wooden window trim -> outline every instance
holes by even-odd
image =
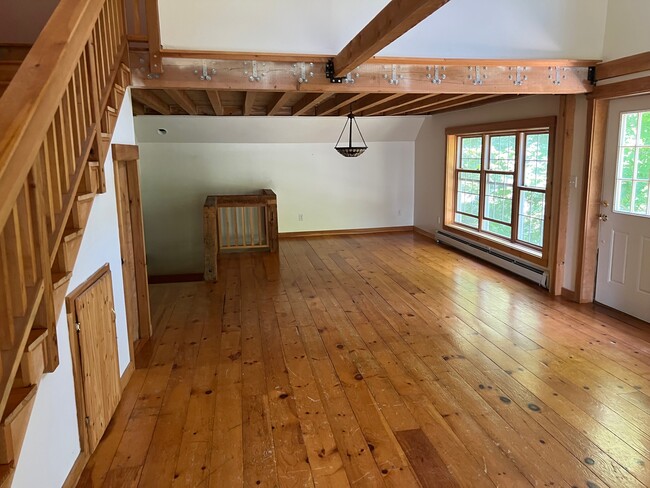
[[[555,190],[553,183],[556,134],[556,116],[551,116],[484,124],[476,124],[447,128],[445,132],[446,136],[446,153],[444,198],[445,206],[443,228],[472,240],[510,254],[547,269],[551,252],[551,223],[553,194]],[[487,170],[486,158],[490,158],[487,145],[490,135],[517,135],[515,150],[517,159],[514,172],[499,172],[495,173],[513,175],[513,203],[512,239],[509,240],[481,230],[481,225],[485,198],[487,173],[493,174],[496,172]],[[475,230],[455,222],[457,199],[457,189],[459,146],[461,137],[479,136],[482,138],[481,169],[468,171],[481,174],[481,182],[479,212],[479,228]],[[549,130],[549,146],[547,180],[547,185],[545,190],[520,186],[521,168],[524,162],[520,160],[523,156],[521,149],[523,131],[527,134]],[[545,192],[544,238],[542,247],[522,243],[516,239],[518,234],[517,227],[520,195],[520,191],[532,191]]]

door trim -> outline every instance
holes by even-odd
[[[112,144],[112,151],[114,166],[120,247],[122,259],[122,271],[125,291],[132,289],[135,293],[137,310],[132,310],[127,300],[126,312],[131,360],[135,362],[135,351],[148,341],[152,333],[145,245],[138,165],[139,148],[135,145]],[[120,198],[122,191],[128,196],[129,208],[125,208]],[[135,320],[138,324],[138,337],[134,337],[131,325]],[[127,227],[125,221],[128,217],[130,221],[130,233],[127,237]],[[121,177],[120,168],[125,168],[126,181]],[[133,273],[129,268],[128,261],[133,262]]]

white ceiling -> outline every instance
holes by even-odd
[[[601,59],[606,25],[608,0],[452,0],[437,12],[382,51],[380,55],[399,56],[469,58],[558,58]],[[327,54],[335,54],[387,4],[389,0],[275,0],[271,2],[256,0],[194,0],[190,3],[176,0],[159,0],[162,44],[165,48],[208,50]]]
[[[181,116],[147,116],[135,118],[136,137],[139,143],[335,143],[346,121],[346,117],[203,117]],[[358,124],[366,142],[402,142],[415,141],[424,120],[425,116],[411,116],[409,117],[366,117],[358,119]],[[166,136],[158,133],[159,127],[167,130]]]

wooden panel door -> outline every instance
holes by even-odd
[[[112,281],[110,271],[106,265],[101,274],[84,290],[74,298],[74,310],[76,317],[76,322],[81,379],[89,451],[93,452],[100,440],[119,402],[121,394],[115,318],[113,303]]]

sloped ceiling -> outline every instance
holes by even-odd
[[[608,0],[452,0],[433,15],[382,51],[379,55],[406,57],[497,58],[555,58],[600,59],[603,51]],[[162,46],[173,49],[328,54],[335,54],[387,4],[388,0],[324,0],[307,2],[303,0],[278,0],[263,2],[256,0],[195,0],[190,4],[173,0],[159,0]]]
[[[345,117],[329,117],[325,118],[307,117],[296,118],[290,117],[283,118],[275,117],[229,117],[149,116],[135,118],[136,135],[139,143],[330,143],[334,145],[345,123]],[[425,117],[420,116],[408,117],[371,117],[360,119],[358,124],[366,142],[402,142],[415,141]],[[166,129],[166,135],[159,134],[160,127]]]

